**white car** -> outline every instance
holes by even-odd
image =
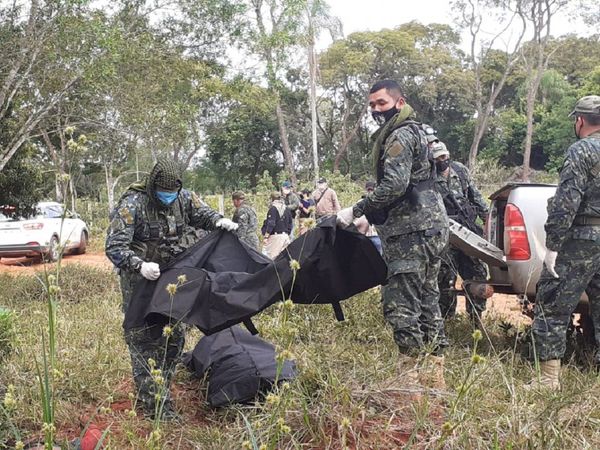
[[[61,250],[64,254],[69,252],[79,254],[85,253],[89,237],[89,231],[84,221],[65,210],[61,204],[56,202],[41,202],[36,205],[36,212],[32,218],[16,220],[8,219],[4,216],[0,217],[0,257],[33,257],[40,256],[49,261],[55,261],[59,258]]]

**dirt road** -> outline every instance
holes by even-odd
[[[30,274],[43,269],[43,263],[38,259],[31,259],[23,257],[24,258],[0,258],[0,273],[26,274]],[[106,269],[110,270],[113,266],[103,253],[87,253],[82,255],[65,255],[62,260],[62,264],[69,264],[76,263],[106,268]]]

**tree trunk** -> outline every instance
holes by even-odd
[[[534,28],[534,40],[537,46],[534,64],[527,67],[535,74],[528,85],[527,96],[526,110],[527,126],[526,135],[524,141],[522,174],[521,175],[522,181],[529,181],[530,164],[533,129],[533,117],[535,109],[535,104],[537,95],[543,74],[546,68],[551,55],[546,55],[547,42],[550,35],[551,28],[550,27],[552,15],[557,13],[558,9],[552,11],[552,2],[548,0],[535,0],[531,7],[531,18]]]
[[[298,184],[297,183],[297,178],[295,173],[292,153],[289,144],[286,124],[282,109],[278,98],[276,106],[276,113],[280,135],[281,143],[284,156],[286,170],[290,173],[291,180],[294,185]]]
[[[109,213],[114,209],[114,185],[112,171],[113,165],[112,161],[105,165],[105,176],[107,192],[108,205]]]
[[[367,109],[366,103],[362,110],[352,128],[347,134],[345,131],[345,127],[343,127],[342,141],[336,153],[334,160],[334,171],[339,171],[342,160],[346,157],[349,146],[355,137],[360,125],[363,116]],[[344,122],[347,121],[345,117]]]
[[[526,106],[527,110],[526,112],[527,124],[526,134],[524,142],[523,161],[521,180],[525,182],[529,181],[530,164],[533,129],[533,119],[536,96],[543,73],[543,67],[538,69],[538,70],[528,89]]]
[[[317,135],[317,119],[316,96],[316,69],[317,65],[316,61],[316,57],[314,49],[314,37],[311,36],[308,50],[310,82],[310,94],[311,120],[312,142],[313,166],[315,186],[319,178],[318,140]]]
[[[75,184],[72,177],[69,180],[69,188],[71,195],[71,212],[75,213],[77,205],[76,204],[77,193],[76,192]]]
[[[495,101],[503,88],[514,64],[518,60],[520,45],[526,29],[525,22],[519,1],[516,5],[518,10],[509,17],[507,21],[501,20],[500,30],[486,42],[479,40],[483,21],[482,12],[485,8],[485,3],[477,0],[470,0],[463,5],[463,24],[467,27],[471,37],[469,57],[475,76],[475,108],[478,115],[473,133],[473,139],[470,147],[467,165],[470,169],[474,168],[477,158],[479,147],[486,132],[489,120],[494,109]],[[519,35],[511,46],[511,50],[506,53],[508,59],[500,80],[497,85],[493,85],[489,94],[485,100],[484,108],[484,87],[481,74],[483,61],[494,47],[494,43],[503,36],[506,31],[510,29],[516,18],[520,18],[522,25]],[[503,9],[509,10],[509,4],[497,5]]]

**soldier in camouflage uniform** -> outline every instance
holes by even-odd
[[[443,349],[447,344],[440,312],[437,279],[442,255],[448,244],[448,221],[441,198],[433,186],[434,166],[421,123],[415,122],[412,108],[405,102],[399,85],[390,79],[376,83],[370,90],[369,103],[374,118],[381,126],[374,136],[373,153],[377,184],[374,190],[353,206],[338,213],[338,224],[343,227],[364,214],[376,227],[382,243],[384,257],[388,266],[388,283],[382,290],[383,312],[388,323],[392,326],[395,340],[399,348],[398,379],[403,386],[414,383],[441,388],[445,386],[443,376]]]
[[[182,188],[180,169],[175,162],[162,158],[155,165],[146,181],[129,186],[112,213],[106,241],[106,255],[118,269],[123,299],[123,312],[127,311],[136,284],[143,278],[155,281],[160,275],[160,266],[167,263],[199,239],[203,230],[211,230],[217,227],[233,230],[238,226],[206,206],[195,194]],[[172,418],[174,414],[170,405],[169,387],[177,359],[183,347],[184,341],[183,327],[179,324],[171,324],[171,331],[164,332],[162,325],[125,330],[125,339],[130,351],[133,375],[138,391],[138,397],[145,413],[152,417]]]
[[[488,206],[473,181],[467,168],[459,162],[450,159],[450,154],[445,144],[441,142],[433,143],[432,150],[436,165],[436,187],[443,199],[448,216],[472,231],[481,236],[483,231],[476,221],[478,217],[485,222],[488,212]],[[468,256],[458,249],[450,247],[444,256],[438,278],[438,282],[440,290],[440,307],[443,318],[447,318],[455,316],[457,296],[454,290],[458,273],[464,281],[486,281],[488,276],[487,266],[479,259]],[[466,307],[468,313],[474,322],[480,319],[486,305],[486,297],[469,290],[469,283],[465,283]]]
[[[587,293],[595,326],[596,343],[600,343],[600,239],[600,96],[585,96],[578,101],[571,115],[575,117],[574,128],[578,141],[570,146],[560,172],[560,180],[555,195],[548,202],[548,218],[545,225],[547,252],[544,261],[544,268],[537,286],[534,321],[532,327],[533,344],[535,348],[535,354],[540,360],[540,377],[535,377],[526,387],[530,389],[542,387],[552,389],[560,389],[559,376],[561,360],[565,352],[567,327],[583,292]]]
[[[245,202],[245,195],[242,191],[237,191],[232,194],[232,200],[236,209],[231,220],[239,225],[237,232],[238,238],[253,248],[257,250],[259,249],[259,241],[257,232],[258,228],[257,216],[255,210]]]

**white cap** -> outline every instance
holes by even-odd
[[[443,155],[450,155],[449,151],[447,149],[446,145],[442,142],[438,142],[433,144],[432,148],[433,154],[433,158],[435,159]]]

